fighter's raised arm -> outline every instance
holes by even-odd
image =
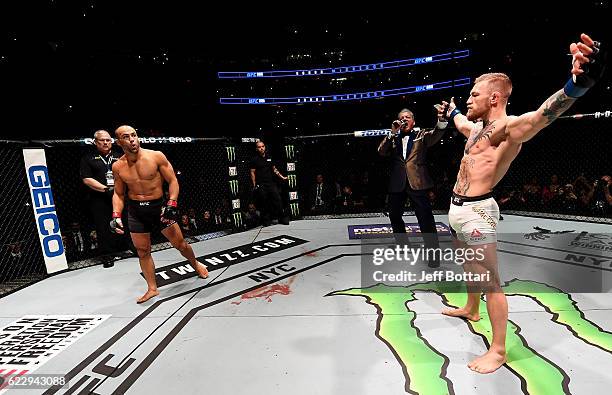
[[[517,143],[521,143],[529,140],[545,127],[550,124],[568,109],[580,96],[584,95],[589,88],[593,86],[603,73],[604,65],[604,54],[600,48],[600,43],[593,41],[587,34],[581,34],[581,42],[571,44],[570,49],[572,56],[572,75],[564,88],[551,95],[536,111],[529,112],[517,117],[510,117],[507,126],[506,132],[510,141]]]

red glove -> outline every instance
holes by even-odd
[[[112,215],[112,219],[110,223],[111,232],[119,234],[124,234],[124,227],[122,223],[121,217],[121,213],[117,212],[113,212]]]
[[[179,212],[177,207],[178,205],[176,200],[168,200],[166,206],[162,208],[161,214],[161,218],[160,220],[163,225],[169,226],[178,221],[179,216]]]

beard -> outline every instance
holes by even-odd
[[[467,113],[466,114],[467,119],[472,122],[482,118],[483,113],[478,113],[476,112],[472,109],[468,109]]]

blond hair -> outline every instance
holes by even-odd
[[[512,92],[512,83],[510,79],[506,74],[502,73],[487,73],[482,75],[477,78],[474,83],[477,84],[481,82],[487,82],[487,85],[490,87],[491,91],[496,91],[500,92],[503,99],[507,102],[508,99]]]

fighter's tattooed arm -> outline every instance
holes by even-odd
[[[575,99],[568,96],[561,90],[553,95],[544,103],[543,110],[543,116],[547,118],[546,125],[550,124],[569,108],[573,103]]]
[[[563,90],[559,90],[545,101],[538,110],[526,113],[517,117],[510,117],[506,129],[506,133],[509,141],[520,144],[529,140],[535,136],[539,131],[551,123],[567,110],[574,103],[576,99],[566,95]]]

